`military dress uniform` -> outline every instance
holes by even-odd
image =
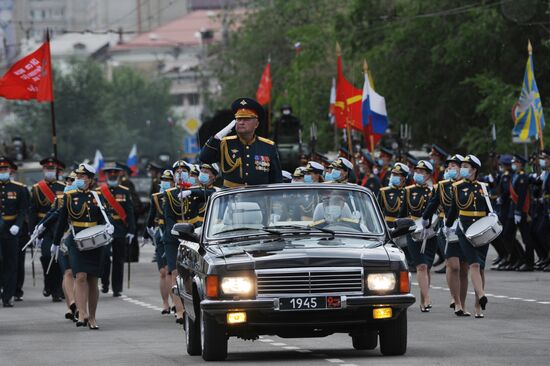
[[[395,224],[399,217],[402,205],[404,201],[404,188],[396,187],[392,186],[388,186],[380,189],[378,199],[384,218],[386,222],[390,228],[395,227]]]
[[[114,295],[118,295],[122,292],[124,272],[124,265],[127,255],[129,244],[127,241],[127,234],[135,236],[136,228],[133,203],[129,188],[119,184],[111,188],[104,183],[103,187],[97,189],[97,193],[101,193],[106,202],[106,209],[112,219],[111,223],[113,224],[114,228],[113,240],[110,245],[112,252],[112,264],[108,254],[106,257],[101,278],[102,285],[104,290],[109,288],[109,275],[112,267],[112,271],[111,278],[112,282],[111,286]],[[126,216],[125,220],[116,212],[109,202],[103,190],[108,190],[115,200],[122,208]]]
[[[154,232],[155,237],[150,239],[154,240],[155,246],[155,256],[158,269],[164,268],[167,264],[163,239],[165,227],[164,214],[164,210],[163,208],[165,199],[164,192],[152,193],[149,213],[146,222],[146,228],[154,228],[158,229]]]
[[[507,228],[511,204],[510,193],[510,187],[512,179],[512,175],[510,171],[511,157],[507,156],[502,156],[498,162],[505,167],[501,173],[500,171],[495,180],[497,198],[495,208],[498,215],[499,221],[503,224],[503,235],[500,236],[500,239],[503,244],[503,253],[501,256],[501,260],[498,264],[498,269],[502,269],[511,264],[518,262],[523,256],[521,246],[514,237],[507,237],[504,233],[509,232]]]
[[[4,307],[12,307],[12,299],[15,294],[17,278],[18,250],[19,252],[18,239],[21,232],[27,211],[28,205],[28,191],[24,184],[14,181],[6,180],[0,180],[0,249],[2,260],[1,270],[2,282],[2,300]],[[0,157],[0,166],[5,167],[10,167],[10,160],[4,157]],[[13,234],[10,230],[13,227],[18,227],[17,233]]]
[[[29,215],[29,224],[31,233],[37,227],[40,221],[44,219],[55,203],[55,197],[63,195],[65,184],[59,181],[48,181],[44,180],[32,186],[31,193]],[[51,294],[53,301],[59,301],[63,294],[62,287],[62,274],[58,266],[51,266],[48,275],[47,271],[51,258],[51,247],[53,243],[53,229],[44,233],[41,245],[41,252],[40,261],[43,269],[44,277],[44,288],[43,293],[45,297]],[[55,195],[53,202],[43,190],[41,186],[47,186],[51,192]]]

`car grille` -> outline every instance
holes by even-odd
[[[362,268],[330,268],[332,269],[300,268],[302,269],[274,270],[257,270],[257,292],[259,296],[264,295],[299,294],[321,294],[326,293],[335,294],[349,294],[362,293],[363,289]]]

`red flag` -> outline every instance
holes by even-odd
[[[270,100],[271,96],[272,81],[270,73],[270,62],[269,60],[262,74],[261,78],[256,94],[256,98],[259,104],[264,105],[268,104]]]
[[[362,114],[362,90],[354,87],[345,77],[343,73],[341,55],[338,54],[337,65],[336,101],[335,105],[336,127],[342,129],[346,128],[346,120],[349,119],[350,127],[357,130],[362,131],[363,129],[361,112]]]
[[[44,42],[40,48],[16,62],[4,75],[0,81],[0,96],[7,99],[26,100],[35,99],[41,102],[48,101],[52,102],[54,99],[53,93],[51,61],[49,42]]]

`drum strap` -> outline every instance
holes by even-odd
[[[104,218],[106,224],[111,224],[107,215],[105,211],[105,209],[96,191],[92,190],[90,192],[94,197],[97,203],[98,207],[99,207]]]
[[[487,206],[491,214],[492,213],[494,212],[492,205],[490,201],[489,195],[486,186],[486,184],[482,183],[480,183],[480,184],[482,188],[484,197],[486,201]]]

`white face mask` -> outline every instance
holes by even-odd
[[[337,205],[330,205],[325,207],[324,214],[325,218],[328,222],[332,222],[336,220],[341,216],[342,209],[343,208]]]

